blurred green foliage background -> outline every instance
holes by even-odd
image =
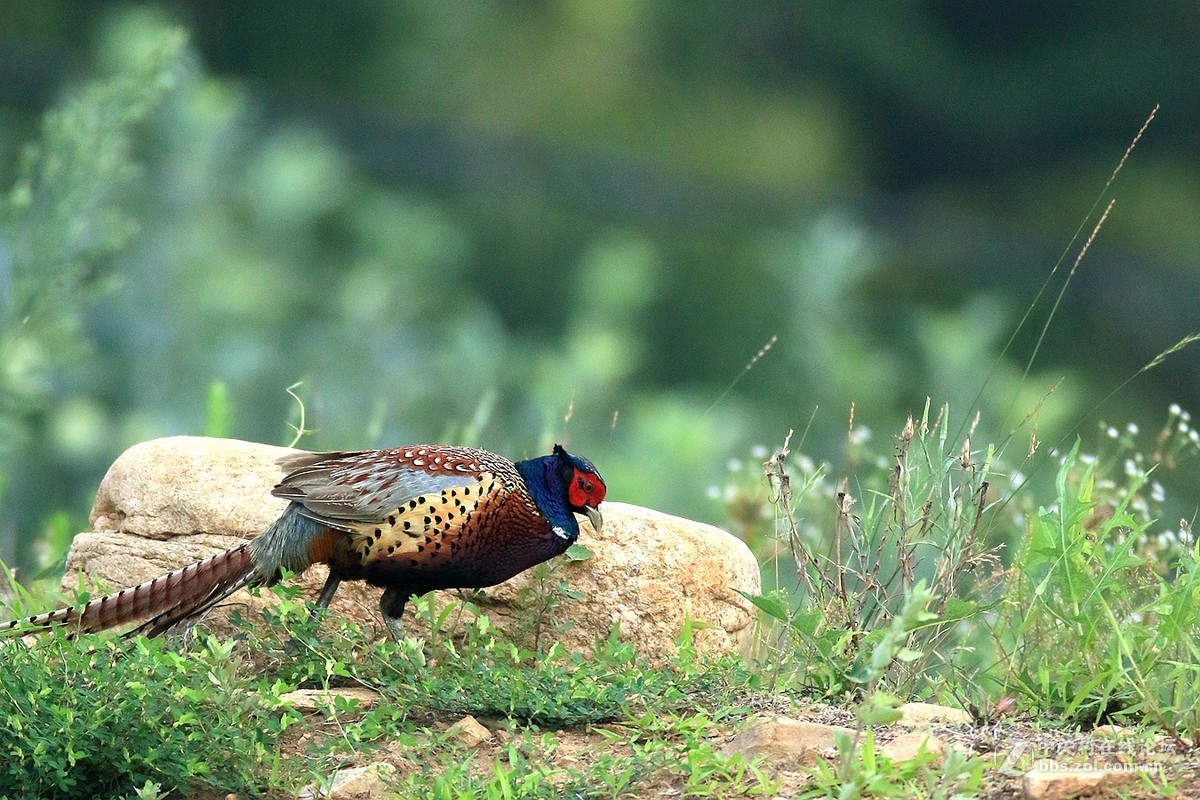
[[[167,434],[208,433],[286,444],[299,413],[286,388],[300,380],[311,449],[358,448],[427,440],[479,444],[521,458],[562,440],[600,464],[615,498],[720,522],[725,512],[708,488],[725,479],[727,461],[812,423],[805,446],[825,458],[844,447],[847,415],[890,435],[930,396],[965,417],[1002,348],[1152,108],[1163,107],[1113,188],[1118,204],[1067,293],[1029,378],[1021,379],[1048,305],[1040,305],[979,400],[983,440],[1009,432],[1061,376],[1067,378],[1038,414],[1040,437],[1093,432],[1100,417],[1154,428],[1171,400],[1187,405],[1197,391],[1198,355],[1187,349],[1136,382],[1090,419],[1091,404],[1195,327],[1200,247],[1199,6],[1185,1],[1124,5],[540,0],[517,2],[166,2],[143,4],[49,1],[0,5],[0,185],[7,186],[0,254],[3,487],[0,558],[29,569],[53,560],[81,525],[103,470],[130,443]],[[775,345],[746,373],[743,367],[776,335]],[[1049,292],[1057,292],[1078,242]]]

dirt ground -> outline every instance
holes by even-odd
[[[1039,726],[1032,720],[1008,719],[980,727],[967,724],[931,726],[932,733],[946,745],[982,757],[987,765],[981,798],[1024,798],[1023,777],[1032,768],[1056,770],[1082,769],[1142,772],[1146,777],[1105,793],[1078,796],[1163,797],[1200,798],[1200,758],[1183,743],[1142,731],[1071,733]],[[605,753],[619,754],[625,745],[600,731],[618,731],[620,727],[599,725],[553,730],[558,745],[548,766],[566,771],[584,769]],[[754,716],[772,717],[781,714],[794,719],[830,725],[853,727],[853,711],[817,704],[792,705],[769,697],[754,709]],[[493,734],[489,740],[463,748],[474,751],[477,768],[483,771],[505,756],[506,746],[514,737],[505,721],[484,718],[479,720]],[[767,759],[766,771],[780,782],[775,797],[786,798],[804,793],[810,777],[803,765]],[[344,768],[379,762],[390,763],[401,777],[420,771],[401,746],[372,750],[337,766]],[[638,799],[665,800],[683,797],[684,787],[678,775],[665,774],[651,777],[632,788]],[[291,738],[285,749],[297,755],[306,751],[312,727],[307,733]],[[432,718],[418,722],[436,733],[447,730],[457,719]],[[740,727],[722,728],[711,742],[718,750],[733,739]],[[879,747],[906,730],[880,727],[874,732]]]

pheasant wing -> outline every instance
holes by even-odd
[[[352,452],[298,453],[288,455],[277,461],[287,474],[272,491],[273,495],[299,503],[305,516],[336,529],[351,531],[384,521],[419,498],[440,494],[449,489],[475,488],[491,474],[486,459],[495,455],[472,448],[418,446],[385,450]]]

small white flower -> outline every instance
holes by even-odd
[[[1194,443],[1200,444],[1200,433],[1195,429],[1193,429],[1188,432],[1188,439]]]
[[[856,445],[865,443],[870,440],[872,433],[868,426],[862,425],[858,425],[851,430],[849,437],[849,442]]]
[[[1168,409],[1169,415],[1174,416],[1179,416],[1182,414],[1182,410],[1178,403],[1175,403],[1170,404]]]
[[[759,444],[753,446],[751,450],[751,456],[755,459],[761,461],[765,460],[769,454],[768,448],[764,445]]]
[[[742,467],[742,463],[739,459],[735,458],[730,458],[727,462],[727,467],[728,471],[733,472],[737,472],[741,471]]]
[[[1131,422],[1127,424],[1126,429],[1127,433],[1135,436],[1140,432],[1138,427],[1135,423]]]
[[[1165,498],[1165,490],[1161,483],[1154,481],[1151,485],[1150,496],[1153,501],[1158,502],[1163,502]]]
[[[719,499],[721,495],[721,488],[715,485],[710,485],[706,491],[707,497],[714,500]]]
[[[1115,427],[1109,426],[1106,430],[1106,434],[1109,438],[1114,439],[1118,438],[1119,432]]]
[[[1124,473],[1128,476],[1135,476],[1141,473],[1133,459],[1125,459],[1124,464]]]
[[[1097,457],[1094,455],[1086,453],[1079,454],[1080,464],[1089,465],[1096,463]],[[1065,464],[1065,456],[1060,461]]]

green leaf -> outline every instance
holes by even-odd
[[[738,590],[739,593],[771,618],[788,623],[790,610],[786,603],[777,595],[766,596],[749,594]]]
[[[594,552],[585,546],[578,543],[574,543],[565,552],[567,559],[572,562],[588,560],[594,556]]]
[[[857,718],[864,726],[887,725],[897,721],[902,716],[898,708],[900,704],[899,698],[884,692],[874,692],[859,707],[856,711]]]

